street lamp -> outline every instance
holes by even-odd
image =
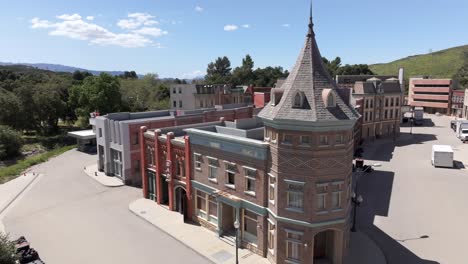
[[[234,226],[236,230],[235,233],[236,231],[236,243],[235,241],[236,245],[236,264],[240,263],[238,261],[238,230],[240,226],[240,224],[238,220],[236,219],[235,223],[234,221]]]
[[[351,200],[354,205],[353,212],[353,225],[351,229],[351,232],[356,232],[356,213],[357,207],[361,206],[360,205],[363,201],[363,197],[360,195],[356,195],[356,194],[354,191],[351,196]]]

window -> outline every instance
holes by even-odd
[[[178,89],[180,95],[182,92],[182,88],[180,87]]]
[[[317,206],[317,211],[322,211],[326,210],[326,193],[320,193],[318,194],[317,195],[317,201],[316,208]]]
[[[387,119],[388,115],[388,110],[385,110],[384,113],[384,119]]]
[[[283,144],[292,144],[292,136],[290,135],[284,134],[283,137]]]
[[[276,132],[272,130],[271,133],[271,139],[274,143],[276,140]]]
[[[365,112],[365,113],[364,117],[365,115],[364,121],[367,122],[368,120],[368,112]]]
[[[254,213],[250,211],[243,209],[244,214],[243,229],[243,238],[247,241],[256,244],[257,242],[257,215]]]
[[[213,196],[209,196],[209,204],[208,208],[209,212],[209,218],[208,220],[212,223],[216,225],[217,225],[218,213],[218,204],[214,197]]]
[[[333,192],[332,195],[331,199],[332,205],[332,209],[341,209],[341,191],[336,191],[338,192]]]
[[[388,107],[388,98],[385,98],[385,107]]]
[[[218,182],[217,181],[217,176],[218,160],[214,158],[208,157],[209,161],[209,173],[208,177],[210,181]]]
[[[393,108],[394,102],[394,98],[392,97],[390,102],[390,106],[392,106]]]
[[[398,119],[399,119],[399,111],[397,108],[395,111],[395,118]]]
[[[336,105],[334,96],[332,92],[330,92],[327,98],[327,106],[325,107],[335,107],[335,105]]]
[[[246,185],[245,192],[248,194],[255,195],[256,179],[256,170],[251,168],[244,167],[245,176],[246,180]]]
[[[272,254],[274,254],[274,250],[275,246],[274,246],[276,226],[275,225],[272,221],[268,219],[268,248]]]
[[[99,137],[102,137],[102,128],[99,128]]]
[[[179,108],[182,108],[182,102],[183,101],[179,100]]]
[[[135,133],[134,134],[133,141],[133,145],[138,145],[139,143],[139,133],[137,132]]]
[[[338,145],[343,144],[343,135],[339,134],[341,135],[335,135],[335,145]]]
[[[296,93],[294,100],[294,102],[293,107],[296,108],[301,108],[302,106],[302,97],[300,93]]]
[[[328,142],[328,136],[322,135],[320,137],[320,145],[326,145],[330,144]]]
[[[273,174],[269,173],[269,199],[270,203],[274,204],[275,202],[275,192],[276,182],[276,178]]]
[[[298,182],[294,182],[289,181],[288,183],[287,181],[287,205],[288,209],[291,209],[301,211],[303,210],[303,191],[304,183]]]
[[[368,109],[369,107],[369,100],[366,100],[365,103],[365,108]]]
[[[197,153],[194,153],[194,157],[195,169],[201,171],[202,157],[202,155]]]
[[[370,100],[370,108],[373,108],[373,100]]]
[[[235,175],[237,170],[236,165],[235,163],[226,162],[225,164],[226,168],[226,186],[234,189],[235,187]]]
[[[300,143],[303,145],[308,145],[310,144],[310,140],[309,136],[301,136],[300,139]]]
[[[395,105],[398,106],[399,106],[399,98],[397,97],[395,101]]]
[[[176,108],[177,106],[177,102],[175,101],[173,101],[173,107]]]
[[[369,112],[370,116],[369,121],[372,121],[373,117],[373,112]]]
[[[302,252],[303,248],[302,237],[302,233],[289,230],[285,232],[287,232],[287,236],[286,243],[287,241],[286,254],[286,258],[295,261],[300,261],[301,259]]]
[[[176,88],[174,86],[173,90],[173,94],[176,94]]]
[[[206,194],[205,193],[198,190],[197,191],[197,197],[196,201],[197,207],[197,214],[199,217],[206,218],[207,214],[206,198]]]
[[[389,118],[392,119],[393,117],[393,109],[390,109],[390,113]]]

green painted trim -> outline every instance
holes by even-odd
[[[337,219],[329,221],[320,222],[316,223],[311,223],[303,221],[278,216],[271,211],[271,210],[267,208],[268,213],[272,215],[277,221],[284,222],[292,224],[299,225],[312,228],[322,227],[325,226],[337,224],[341,224],[346,222],[346,219],[344,218]]]
[[[265,125],[266,126],[281,130],[303,131],[322,132],[348,130],[352,129],[357,119],[334,121],[304,121],[294,120],[296,121],[288,120],[274,119],[274,120],[262,118]]]

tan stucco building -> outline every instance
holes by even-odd
[[[402,113],[401,108],[403,100],[403,91],[398,79],[392,78],[386,80],[382,80],[374,77],[364,82],[356,82],[353,91],[353,97],[357,99],[362,99],[362,119],[361,138],[364,140],[388,136],[395,137],[399,135],[401,118]]]

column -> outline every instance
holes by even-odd
[[[166,136],[167,136],[166,140],[167,148],[167,160],[169,160],[170,161],[169,168],[167,168],[168,175],[170,179],[168,183],[169,205],[169,210],[173,211],[175,209],[174,204],[174,184],[173,182],[175,162],[173,159],[173,150],[171,141],[174,137],[174,133],[173,132],[169,132]]]
[[[190,145],[190,140],[189,136],[186,135],[184,138],[185,146],[185,168],[186,184],[187,206],[187,215],[189,219],[192,219],[193,213],[192,188],[191,184],[192,176],[192,165],[193,163],[191,159],[192,157]]]
[[[162,174],[161,167],[162,167],[160,155],[161,155],[160,145],[159,138],[161,132],[158,128],[156,131],[155,129],[155,154],[156,164],[155,162],[156,168],[156,175],[155,179],[156,183],[156,199],[158,204],[162,204],[162,195],[161,176],[161,172]]]
[[[144,134],[147,130],[147,126],[141,126],[140,129],[139,137],[140,145],[140,165],[142,181],[142,188],[143,196],[144,198],[148,198],[148,193],[147,188],[148,188],[147,184],[147,180],[146,159],[146,153],[145,149],[146,145],[145,143]]]
[[[220,238],[223,232],[222,223],[222,206],[223,204],[217,199],[218,204],[217,209],[218,218],[217,225],[218,226],[217,229],[218,235]]]

